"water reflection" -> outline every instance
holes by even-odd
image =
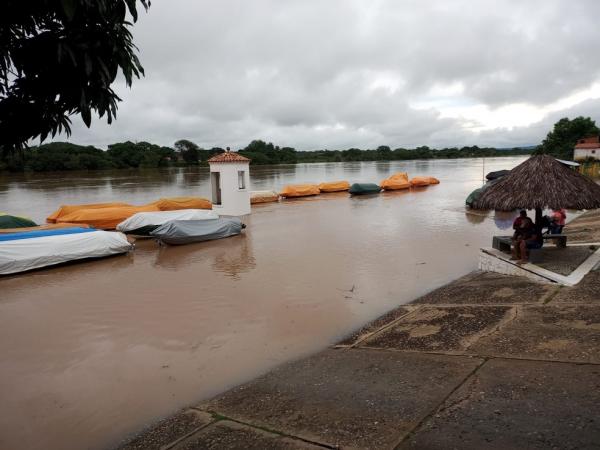
[[[494,221],[496,225],[499,229],[504,230],[511,229],[514,221],[518,214],[516,211],[509,211],[511,212],[503,211],[494,211]]]
[[[472,224],[479,224],[485,221],[488,217],[490,213],[489,211],[479,210],[475,210],[467,209],[465,212],[465,216],[468,222]]]
[[[215,273],[221,273],[235,280],[239,280],[241,275],[250,271],[257,266],[252,251],[252,239],[243,232],[241,235],[214,241],[202,242],[181,246],[159,246],[154,263],[156,267],[171,271],[179,270],[190,267],[203,261],[211,261],[210,266]]]
[[[383,179],[387,178],[387,177],[390,172],[392,165],[390,161],[380,161],[376,163],[376,170],[381,179]]]
[[[214,255],[214,262],[211,267],[217,272],[225,274],[235,280],[239,280],[241,274],[249,272],[256,267],[255,259],[252,253],[251,240],[247,235],[242,235],[230,245],[237,247],[232,249],[222,249],[223,251]]]

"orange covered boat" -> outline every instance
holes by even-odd
[[[103,208],[87,209],[79,209],[62,216],[57,219],[59,223],[86,224],[98,229],[108,230],[115,229],[118,224],[137,213],[142,212],[161,211],[158,207],[150,204],[142,206],[124,206]]]
[[[334,192],[349,191],[350,185],[348,181],[342,180],[344,181],[324,182],[319,184],[318,187],[320,191],[326,193]]]
[[[109,208],[118,207],[133,206],[127,203],[117,202],[110,203],[85,204],[77,205],[61,205],[58,210],[57,210],[46,218],[47,223],[57,223],[58,219],[64,216],[72,213],[79,210],[83,210]]]
[[[212,209],[212,203],[207,199],[200,197],[172,197],[170,198],[162,198],[157,201],[151,203],[145,206],[155,206],[162,211],[167,211],[189,209]]]
[[[280,196],[287,198],[298,197],[310,196],[317,195],[321,192],[318,186],[313,184],[300,184],[296,185],[286,185],[280,193]]]
[[[408,174],[405,172],[399,172],[392,175],[386,179],[382,181],[380,185],[382,189],[387,190],[399,190],[411,188],[411,184],[408,179]]]
[[[433,184],[439,184],[439,180],[433,177],[421,176],[417,177],[413,177],[410,181],[411,186],[418,187],[427,186]]]

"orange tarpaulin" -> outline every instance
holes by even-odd
[[[318,185],[308,184],[300,184],[296,185],[286,185],[280,193],[281,197],[301,197],[305,196],[318,195],[320,192]]]
[[[399,180],[408,182],[409,180],[408,173],[406,172],[398,172],[387,178],[390,179]]]
[[[92,209],[109,208],[116,207],[131,206],[130,204],[119,202],[114,202],[112,203],[83,204],[81,205],[61,205],[58,210],[53,213],[46,219],[48,223],[56,223],[58,219],[66,215],[74,212],[78,210],[85,209],[87,210]]]
[[[380,185],[383,189],[388,190],[397,190],[406,189],[410,188],[411,184],[408,180],[408,174],[405,172],[399,172],[392,175],[386,179],[382,181]]]
[[[88,209],[79,209],[58,218],[58,222],[62,223],[66,222],[78,224],[88,224],[95,228],[108,230],[109,229],[115,229],[118,224],[126,219],[139,212],[144,212],[159,211],[158,207],[154,205],[145,205],[143,206],[128,206]]]
[[[7,233],[16,233],[33,231],[48,230],[64,228],[76,227],[85,228],[89,228],[88,224],[63,223],[57,223],[55,224],[46,224],[33,227],[28,227],[5,229],[0,229],[0,234]]]
[[[410,180],[411,186],[427,186],[431,184],[439,184],[439,180],[433,177],[421,176],[417,177],[415,177]]]
[[[147,205],[148,206],[155,206],[162,211],[166,211],[188,209],[212,209],[212,203],[208,200],[201,197],[173,197],[169,198],[162,198]]]
[[[350,187],[349,181],[345,181],[324,182],[318,185],[319,190],[322,192],[333,192],[348,191]]]

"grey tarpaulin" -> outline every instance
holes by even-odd
[[[200,220],[176,220],[170,221],[160,226],[150,233],[154,237],[167,244],[178,245],[204,241],[218,239],[240,234],[244,226],[239,218],[218,218],[220,219]]]

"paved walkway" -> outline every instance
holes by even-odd
[[[393,311],[360,330],[340,344],[314,356],[282,366],[249,383],[242,385],[160,423],[124,447],[128,449],[226,449],[409,448],[445,449],[514,448],[598,448],[600,439],[600,271],[592,271],[574,288],[537,284],[524,279],[489,273],[473,273]]]

